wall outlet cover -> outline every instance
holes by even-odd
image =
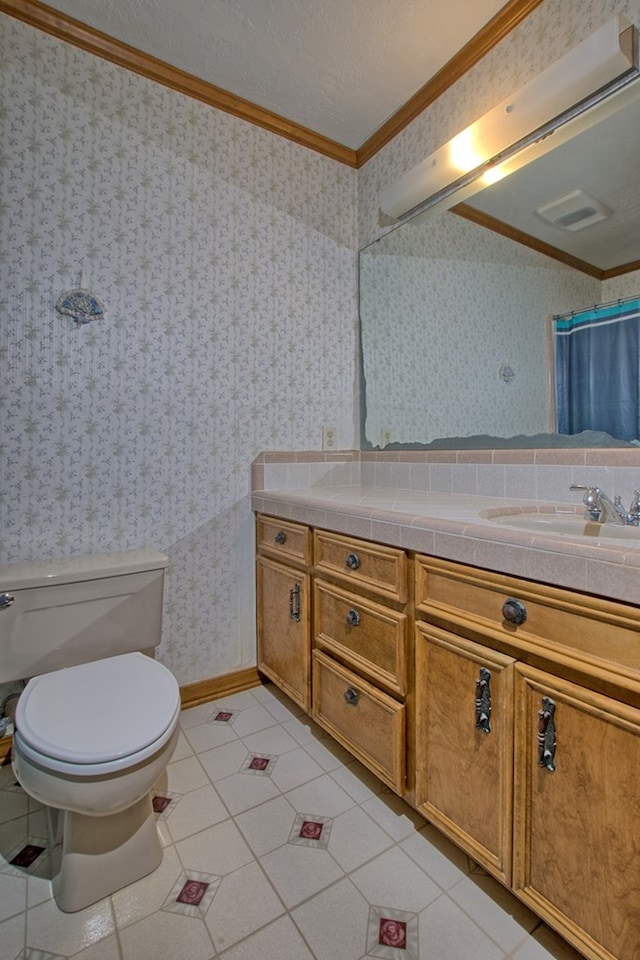
[[[337,428],[334,426],[323,426],[322,433],[322,447],[323,451],[333,451],[337,450]]]

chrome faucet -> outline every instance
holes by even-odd
[[[601,523],[610,522],[620,524],[640,526],[640,488],[634,491],[632,502],[628,513],[623,509],[620,496],[616,496],[613,502],[599,487],[580,484],[570,484],[570,490],[585,490],[583,499],[586,509],[585,514],[587,519]]]

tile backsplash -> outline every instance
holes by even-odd
[[[611,498],[619,494],[626,505],[640,482],[640,451],[632,448],[561,448],[555,449],[360,452],[346,450],[341,463],[336,453],[329,461],[323,453],[295,452],[264,453],[253,464],[253,490],[287,490],[305,487],[353,485],[391,487],[534,501],[541,500],[557,502],[579,503],[580,494],[568,488],[573,482],[601,486]]]

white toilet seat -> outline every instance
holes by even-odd
[[[129,653],[107,659],[79,665],[33,678],[22,693],[16,711],[16,737],[24,757],[49,770],[81,777],[99,776],[124,770],[146,760],[163,747],[174,734],[180,711],[179,687],[172,673],[160,663],[139,653]]]

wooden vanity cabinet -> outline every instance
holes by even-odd
[[[278,686],[308,713],[311,705],[311,640],[310,613],[311,579],[308,571],[311,560],[311,530],[303,525],[260,516],[257,521],[257,539],[258,551],[256,573],[258,635],[257,668]]]
[[[417,807],[591,960],[638,960],[640,939],[640,674],[638,667],[640,612],[634,607],[431,558],[416,557],[417,726]],[[492,733],[473,732],[468,689],[483,668],[490,672]]]
[[[640,608],[405,551],[269,517],[257,517],[258,666],[327,731],[571,943],[589,960],[640,960]]]
[[[407,712],[406,699],[410,676],[408,658],[408,617],[405,611],[408,592],[407,557],[404,551],[320,530],[314,530],[313,672],[312,709],[314,719],[398,794],[405,793],[407,766]]]

